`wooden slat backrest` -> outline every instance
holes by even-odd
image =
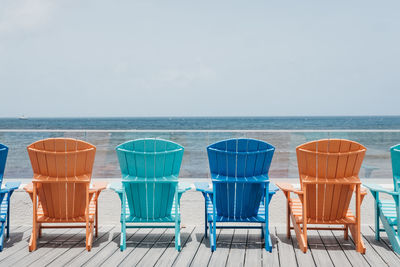
[[[3,179],[3,177],[5,169],[6,163],[8,152],[8,147],[2,144],[0,144],[0,187],[1,187]]]
[[[184,148],[180,145],[170,141],[159,139],[138,139],[119,145],[116,149],[123,178],[123,183],[126,191],[129,209],[131,216],[148,220],[154,220],[158,218],[163,218],[171,215],[171,211],[181,164],[184,152]]]
[[[218,183],[214,181],[213,186],[215,186],[216,198],[216,207],[218,215],[232,218],[238,218],[251,217],[257,215],[258,210],[265,184],[255,183],[250,183],[254,178],[263,176],[268,180],[268,173],[275,148],[269,144],[260,140],[250,139],[231,139],[221,141],[211,145],[207,148],[210,171],[213,178],[218,179]],[[232,183],[231,178],[236,179]]]
[[[44,215],[51,218],[66,219],[82,216],[85,214],[87,188],[91,178],[96,149],[95,146],[80,140],[65,138],[51,138],[38,141],[28,146],[27,150],[29,155],[34,174],[33,180],[37,185],[39,200],[43,207]]]
[[[394,184],[394,190],[398,192],[400,191],[400,144],[394,146],[390,148],[391,155],[391,159],[393,176]]]
[[[341,219],[345,217],[353,193],[355,188],[355,184],[343,184],[348,178],[357,177],[366,151],[366,148],[360,144],[352,141],[341,139],[322,139],[324,140],[313,141],[302,145],[296,148],[297,158],[300,178],[302,189],[305,185],[302,181],[315,179],[319,183],[311,184],[307,184],[306,193],[307,191],[307,199],[305,205],[307,205],[307,214],[309,218],[325,221]]]

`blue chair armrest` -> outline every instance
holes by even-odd
[[[279,189],[275,184],[270,182],[269,187],[269,194],[275,194]]]
[[[112,182],[110,185],[110,189],[114,190],[117,193],[122,194],[123,192],[123,187],[121,182]]]
[[[210,183],[204,182],[195,182],[194,184],[197,192],[198,191],[205,193],[213,193],[213,191],[209,184]]]
[[[385,193],[391,195],[399,195],[400,192],[392,191],[385,189],[381,186],[376,184],[363,184],[363,186],[364,186],[370,190],[372,192],[378,192]]]
[[[14,190],[18,189],[21,183],[22,182],[8,182],[5,184],[5,188],[9,190]]]
[[[179,182],[178,187],[178,193],[182,193],[181,194],[191,189],[191,184],[187,182]]]

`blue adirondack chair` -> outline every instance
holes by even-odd
[[[393,191],[388,190],[378,185],[374,184],[364,184],[371,192],[375,199],[375,239],[378,240],[380,239],[380,232],[385,231],[391,243],[393,250],[400,254],[400,184],[400,144],[399,144],[390,148],[392,165],[394,187]],[[384,193],[390,195],[393,199],[379,199],[379,193]],[[379,219],[380,219],[383,225],[384,229],[381,229]]]
[[[2,188],[3,177],[8,153],[8,147],[0,143],[0,201],[0,221],[1,225],[0,232],[0,251],[4,250],[3,249],[4,239],[5,228],[6,230],[6,237],[9,238],[10,222],[10,198],[16,188],[17,190],[21,182],[7,182],[4,188]]]
[[[195,183],[196,190],[202,192],[205,199],[205,237],[209,229],[211,251],[216,250],[216,228],[256,228],[261,229],[261,234],[265,239],[265,249],[272,252],[272,246],[268,226],[268,206],[272,196],[279,189],[270,183],[268,173],[275,148],[271,145],[263,141],[252,139],[231,139],[218,142],[207,147],[208,157],[212,183],[212,188],[206,183]],[[244,223],[260,223],[260,226],[240,226],[217,225],[217,223],[227,223],[225,222]]]
[[[180,199],[182,194],[186,191],[190,189],[190,185],[177,182],[183,156],[184,148],[180,145],[173,142],[159,139],[138,139],[133,141],[129,141],[120,145],[116,149],[118,158],[122,174],[122,182],[112,183],[111,188],[119,195],[121,202],[121,233],[120,248],[122,252],[126,247],[126,228],[175,228],[175,247],[179,252],[181,248],[180,233]],[[143,226],[144,223],[152,223],[152,225],[147,225]],[[158,225],[155,223],[161,223],[164,225]]]

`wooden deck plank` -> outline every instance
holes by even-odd
[[[380,240],[386,244],[391,250],[392,248],[392,246],[388,238],[386,233],[385,232],[381,232],[380,236]],[[369,227],[374,234],[375,232],[375,231],[373,227],[369,226]],[[395,252],[393,253],[399,258],[400,258],[400,254],[399,254]]]
[[[55,240],[67,232],[69,231],[65,229],[49,229],[51,230],[44,231],[42,237],[38,239],[37,248],[34,252],[29,252],[28,245],[29,237],[27,240],[23,241],[25,243],[17,252],[10,256],[4,259],[1,263],[2,266],[11,266],[15,264],[15,263],[28,256],[31,254],[35,254],[37,253],[41,254],[40,249],[44,246],[51,243],[54,239]]]
[[[138,246],[136,246],[134,250],[131,250],[131,254],[130,252],[125,259],[121,262],[119,266],[135,266],[154,245],[162,236],[162,234],[167,230],[160,228],[156,228],[148,235],[146,237]]]
[[[316,230],[312,230],[307,232],[308,236],[308,245],[314,260],[315,264],[318,266],[334,266],[334,264],[331,259],[327,251],[325,246]]]
[[[124,260],[143,240],[151,233],[153,229],[149,228],[142,228],[135,232],[129,231],[127,233],[127,247],[124,251],[120,251],[119,246],[119,239],[117,239],[118,241],[118,248],[113,255],[112,255],[107,259],[105,259],[101,266],[116,266]]]
[[[116,237],[115,233],[118,233],[114,227],[109,231],[105,233],[98,238],[94,239],[91,251],[89,252],[86,250],[85,245],[85,241],[83,241],[80,245],[79,253],[75,257],[71,257],[67,263],[66,262],[65,266],[80,266],[87,262],[90,258],[94,256],[109,243]]]
[[[175,244],[171,243],[158,260],[155,265],[155,267],[166,266],[172,266],[172,265],[178,256],[180,252],[178,252],[175,248]],[[181,229],[181,242],[182,248],[181,252],[186,249],[186,245],[189,240],[191,236],[191,235],[195,229],[194,227],[188,227]]]
[[[350,267],[352,266],[349,260],[334,236],[333,235],[331,231],[327,230],[319,230],[318,232],[323,243],[332,261],[335,266],[346,267]]]
[[[263,240],[261,244],[262,248],[262,265],[265,266],[272,266],[272,267],[276,266],[280,266],[279,259],[278,239],[276,235],[276,228],[274,227],[270,227],[270,231],[272,246],[272,252],[267,252],[264,247]]]
[[[245,256],[247,239],[248,231],[247,229],[235,229],[233,238],[230,250],[228,255],[227,266],[240,266],[240,267],[245,265]]]
[[[185,248],[179,253],[175,261],[172,266],[179,266],[177,267],[184,266],[189,266],[195,256],[200,244],[196,239],[196,235],[201,234],[203,234],[203,229],[199,229],[201,228],[197,226],[191,234],[189,239],[186,244]]]
[[[196,252],[190,265],[194,267],[199,266],[207,266],[211,257],[212,254],[210,246],[210,240],[209,238],[205,238],[204,231],[200,232],[202,233],[197,233],[196,236],[196,241],[200,244]],[[217,229],[216,233],[218,238],[221,229]]]
[[[118,255],[120,252],[120,246],[119,248],[120,242],[120,232],[118,228],[113,233],[114,237],[111,242],[110,242],[97,253],[95,257],[91,257],[84,265],[85,266],[99,266],[113,255],[116,254]],[[139,229],[133,229],[131,234],[134,235],[138,230]]]
[[[375,235],[373,231],[367,226],[363,226],[362,229],[362,234],[363,236],[366,240],[388,266],[400,266],[400,260],[392,249],[385,244],[385,242],[375,240]],[[371,260],[376,260],[376,257],[371,257]]]
[[[245,266],[252,267],[261,267],[262,263],[262,250],[263,250],[260,230],[256,229],[249,229],[248,232],[247,244],[245,254]]]
[[[332,231],[333,236],[335,237],[336,241],[339,245],[353,266],[369,266],[371,262],[369,262],[368,257],[374,252],[367,241],[365,239],[364,242],[366,246],[366,254],[364,255],[356,251],[355,245],[349,234],[349,239],[345,240],[343,235],[343,231]],[[371,266],[385,266],[385,263],[381,261],[382,262],[374,262],[379,265],[372,264]],[[376,255],[375,257],[380,258],[380,257]],[[383,264],[378,264],[378,263],[382,263]]]
[[[292,230],[293,235],[291,235],[291,240],[293,248],[294,249],[297,262],[298,266],[303,267],[316,266],[312,255],[310,249],[307,250],[305,254],[300,248],[296,237]],[[286,231],[286,228],[284,228],[284,231]]]
[[[61,254],[67,250],[71,245],[73,246],[80,242],[84,238],[86,238],[85,230],[81,229],[74,229],[67,234],[62,236],[62,239],[56,240],[58,241],[41,248],[41,254],[36,253],[36,255],[34,256],[35,253],[32,253],[22,261],[17,263],[18,264],[25,265],[24,262],[28,262],[28,266],[34,265],[32,266],[43,266],[51,262]],[[28,257],[31,256],[33,257]]]
[[[210,259],[209,266],[225,266],[228,258],[234,234],[234,230],[232,229],[221,229],[221,231],[216,243],[216,249],[212,254],[211,258]]]
[[[73,259],[77,257],[82,253],[87,253],[86,249],[85,242],[86,237],[84,235],[84,238],[73,246],[64,252],[52,261],[45,265],[48,266],[63,266],[67,264]],[[99,232],[98,237],[93,240],[93,246],[98,246],[105,237],[111,231],[116,227],[113,226],[104,226],[99,229]]]
[[[8,257],[19,251],[21,249],[26,247],[28,243],[28,238],[30,238],[31,232],[31,227],[26,226],[22,226],[22,227],[11,228],[10,233],[10,238],[5,240],[3,251],[0,254],[0,264],[1,266],[3,260]]]
[[[284,227],[277,227],[275,228],[276,232],[278,253],[280,266],[297,266],[297,261],[294,250],[292,246],[292,241],[286,237],[286,231]]]
[[[162,235],[161,237],[154,245],[144,256],[137,265],[138,266],[146,267],[150,266],[154,266],[160,257],[168,247],[171,243],[175,244],[175,229],[167,229]]]

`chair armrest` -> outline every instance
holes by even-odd
[[[178,187],[178,193],[182,193],[181,194],[191,189],[191,187],[190,183],[186,182],[179,182]]]
[[[25,185],[23,189],[28,193],[33,193],[33,185],[34,184],[30,183],[26,185]]]
[[[393,196],[395,195],[399,195],[400,192],[392,191],[384,189],[382,186],[375,184],[363,184],[363,186],[364,186],[370,190],[372,192],[379,192],[388,194]]]
[[[8,182],[5,184],[5,188],[9,190],[14,190],[18,189],[21,183],[22,182]]]
[[[269,187],[269,194],[275,194],[279,189],[275,184],[270,182]]]
[[[103,190],[106,189],[108,183],[106,182],[93,182],[91,188],[89,188],[89,192],[98,192]]]
[[[366,188],[362,188],[361,186],[360,191],[361,195],[363,196],[367,195],[367,189]]]
[[[209,183],[205,182],[196,182],[194,183],[196,191],[199,191],[205,193],[213,193],[213,189],[211,188]]]
[[[286,183],[276,183],[276,186],[284,192],[291,192],[295,193],[299,195],[302,195],[303,193],[303,191],[295,189],[292,184]]]
[[[110,189],[114,190],[117,194],[118,193],[122,194],[123,192],[123,187],[121,182],[112,182],[110,185]]]

